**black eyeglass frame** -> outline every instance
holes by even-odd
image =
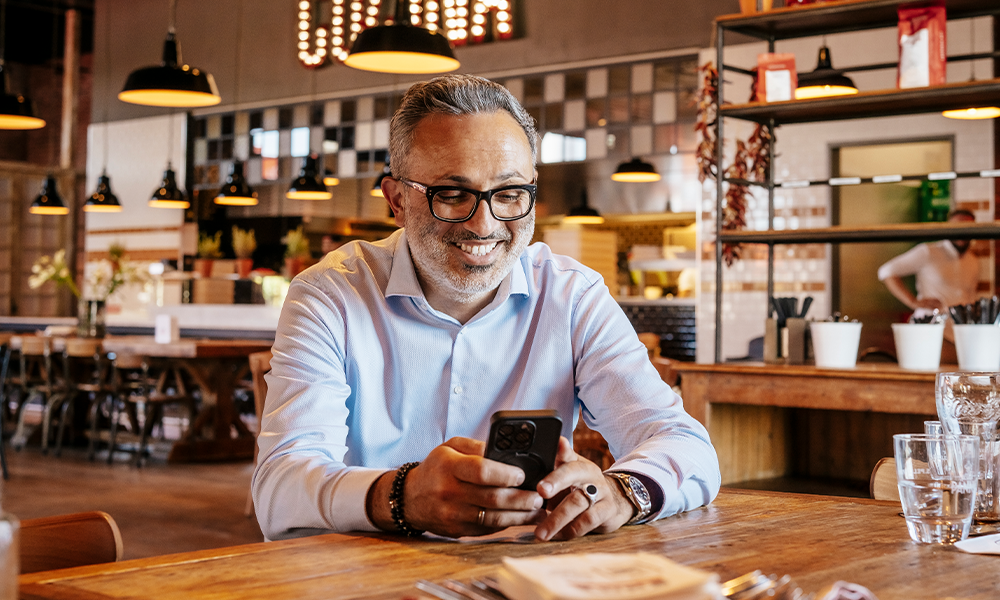
[[[480,191],[458,186],[428,186],[424,184],[403,178],[394,178],[398,181],[416,190],[425,194],[431,214],[440,221],[451,223],[461,223],[470,220],[475,214],[481,202],[485,200],[494,219],[507,222],[521,219],[527,216],[533,208],[536,200],[537,190],[537,184],[526,184],[506,186],[490,190]],[[442,191],[461,191],[474,195],[477,200],[469,215],[460,219],[449,219],[438,216],[434,211],[433,202],[433,196]],[[492,198],[495,194],[512,189],[523,190],[529,192],[530,202],[524,214],[517,217],[498,217],[492,209]]]

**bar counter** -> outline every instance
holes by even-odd
[[[934,372],[908,371],[887,363],[860,363],[855,369],[828,369],[807,365],[775,365],[753,363],[694,364],[672,362],[671,366],[680,376],[685,409],[707,427],[719,455],[724,484],[788,476],[866,481],[879,458],[892,455],[891,434],[922,430],[922,420],[936,418]],[[943,365],[941,371],[958,370],[955,365]]]
[[[486,539],[449,540],[430,536],[409,540],[397,536],[370,534],[332,534],[302,539],[256,544],[25,575],[20,578],[22,600],[108,600],[144,597],[190,600],[240,598],[298,599],[424,598],[412,585],[418,578],[439,582],[449,578],[465,581],[495,573],[502,557],[589,552],[653,552],[684,564],[714,572],[724,581],[757,569],[767,574],[789,574],[805,592],[818,592],[840,579],[866,586],[881,600],[913,600],[937,598],[996,599],[1000,593],[995,556],[967,554],[950,547],[916,544],[910,540],[897,503],[724,489],[711,505],[646,525],[626,527],[607,535],[592,535],[568,542],[534,542],[529,528],[513,528]]]

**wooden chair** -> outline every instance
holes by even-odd
[[[900,501],[897,484],[896,465],[896,460],[890,456],[880,459],[873,470],[870,482],[870,496],[875,500]]]
[[[259,433],[263,410],[267,392],[267,384],[263,376],[270,370],[270,362],[273,354],[269,351],[251,353],[248,358],[252,378],[255,410],[257,421],[257,433]],[[248,493],[244,514],[249,517],[253,514],[252,488]],[[254,448],[254,465],[256,465],[258,448],[255,443]]]
[[[123,546],[120,531],[114,519],[105,512],[93,511],[25,520],[20,523],[20,570],[22,574],[118,561],[123,557]]]
[[[19,337],[20,343],[20,379],[22,399],[18,411],[17,429],[10,443],[15,450],[22,450],[34,430],[26,425],[26,406],[34,400],[38,400],[42,408],[42,449],[44,454],[48,451],[51,417],[54,410],[61,405],[67,395],[64,383],[58,379],[53,359],[52,338],[28,335]]]

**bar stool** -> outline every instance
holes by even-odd
[[[19,336],[20,344],[20,386],[23,399],[18,408],[17,428],[11,440],[12,447],[16,450],[21,450],[26,444],[31,433],[26,425],[27,407],[35,400],[39,401],[42,407],[42,446],[43,452],[47,452],[52,407],[60,403],[66,394],[64,386],[55,377],[52,358],[52,338],[41,336]]]
[[[100,338],[65,338],[64,343],[63,356],[65,395],[58,407],[60,414],[55,453],[56,457],[60,455],[67,421],[72,417],[77,398],[84,393],[89,397],[90,413],[93,414],[96,406],[100,405],[102,400],[111,394],[108,365],[103,355]],[[57,409],[54,405],[50,413]]]

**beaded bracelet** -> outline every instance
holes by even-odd
[[[420,464],[419,462],[410,462],[399,467],[393,480],[389,496],[389,503],[391,516],[398,530],[408,537],[416,537],[422,535],[424,531],[413,528],[406,522],[404,514],[404,487],[407,474],[414,468]]]

